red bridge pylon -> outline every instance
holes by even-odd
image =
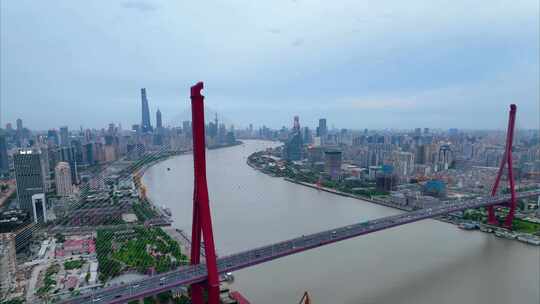
[[[511,198],[509,205],[510,209],[503,225],[506,228],[511,229],[516,207],[516,201],[515,184],[513,175],[512,152],[513,141],[516,112],[517,108],[515,104],[511,104],[510,107],[509,119],[506,138],[506,145],[505,150],[491,193],[492,197],[496,195],[500,181],[505,165],[507,165],[508,173],[508,180],[510,188]],[[497,225],[499,224],[495,214],[494,207],[490,206],[488,209],[488,223],[492,225]]]
[[[206,263],[208,275],[208,280],[203,283],[193,284],[191,287],[191,296],[193,304],[204,304],[203,290],[207,289],[208,301],[209,304],[219,304],[219,275],[218,275],[210,209],[206,173],[205,146],[204,103],[204,96],[200,95],[203,88],[203,83],[199,82],[191,88],[192,124],[193,146],[194,172],[193,216],[192,228],[191,261],[192,266],[200,263],[201,236],[204,240],[204,244]]]

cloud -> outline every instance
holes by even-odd
[[[135,9],[144,12],[153,11],[157,9],[157,7],[153,4],[149,2],[141,0],[127,0],[129,1],[124,1],[121,6],[127,9]]]
[[[413,99],[352,99],[345,103],[355,109],[364,109],[362,110],[371,109],[371,110],[378,109],[389,109],[387,108],[396,109],[409,109],[413,108],[418,105],[417,101]]]
[[[280,34],[282,33],[281,29],[275,28],[269,28],[267,31],[272,34]]]
[[[306,118],[327,115],[343,127],[370,126],[390,120],[403,127],[418,125],[447,126],[469,123],[483,128],[499,125],[491,118],[498,114],[504,120],[509,101],[518,101],[519,120],[526,126],[538,128],[539,82],[538,1],[520,2],[502,0],[482,11],[470,10],[470,1],[462,0],[451,1],[442,11],[439,5],[422,1],[365,3],[361,1],[347,0],[337,6],[330,1],[262,2],[257,5],[241,5],[240,1],[215,1],[209,2],[167,1],[166,7],[156,0],[121,0],[111,9],[101,10],[111,2],[107,0],[84,1],[76,6],[69,0],[56,0],[53,5],[45,1],[8,1],[1,11],[0,80],[1,118],[11,122],[20,117],[32,128],[56,128],[58,122],[49,118],[68,110],[61,123],[76,127],[80,125],[100,127],[111,121],[121,121],[126,125],[139,122],[139,87],[150,89],[151,107],[159,106],[165,116],[178,106],[179,99],[189,100],[186,89],[200,78],[208,82],[208,102],[242,123],[260,122],[274,127],[289,124],[292,111]],[[268,103],[279,109],[283,115],[268,117]],[[132,18],[124,13],[152,16],[151,20]],[[101,115],[87,115],[95,108],[108,109]],[[444,115],[449,121],[435,120],[436,115]],[[358,121],[358,113],[365,113],[362,120]],[[94,91],[93,97],[83,92]],[[474,112],[473,118],[463,116]]]
[[[292,43],[293,48],[294,47],[298,47],[302,45],[303,45],[304,41],[304,39],[300,38],[295,39]]]

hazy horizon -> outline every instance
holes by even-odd
[[[518,104],[517,129],[540,129],[539,1],[500,1],[481,7],[472,7],[468,1],[438,2],[411,1],[388,4],[351,1],[333,2],[300,0],[257,3],[242,0],[207,3],[180,3],[138,0],[77,2],[64,0],[55,2],[21,1],[0,3],[0,127],[20,117],[29,129],[42,130],[68,125],[72,129],[105,127],[109,122],[121,123],[126,130],[140,121],[140,87],[147,87],[153,125],[156,109],[161,109],[165,126],[174,123],[189,109],[189,86],[200,80],[205,82],[206,104],[236,126],[245,127],[251,123],[276,128],[292,125],[292,117],[299,114],[301,124],[313,127],[319,118],[327,118],[329,126],[352,129],[411,129],[416,128],[505,129],[509,103]]]

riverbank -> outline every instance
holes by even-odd
[[[294,183],[319,190],[338,195],[352,198],[380,205],[391,208],[397,209],[403,211],[412,211],[413,209],[409,207],[396,205],[382,200],[372,199],[357,195],[352,194],[329,188],[305,182],[299,181],[293,179],[288,177],[283,177],[286,181]]]
[[[454,225],[464,230],[479,230],[486,233],[493,233],[500,238],[502,234],[507,239],[513,239],[528,244],[538,246],[540,245],[540,237],[530,233],[512,231],[501,227],[484,224],[477,222],[471,222],[459,217],[448,215],[435,217],[434,220]],[[371,197],[371,198],[338,190],[313,183],[297,180],[293,178],[272,173],[272,171],[264,169],[251,161],[251,157],[248,157],[246,162],[250,167],[267,175],[274,177],[283,177],[286,181],[311,188],[341,196],[355,199],[375,204],[402,211],[409,212],[415,210],[412,207],[395,204],[391,202]],[[480,229],[482,225],[484,229]]]
[[[403,211],[409,212],[414,210],[411,206],[404,206],[396,204],[375,198],[358,195],[337,190],[332,188],[326,187],[312,183],[296,180],[292,178],[288,177],[283,177],[286,181],[301,185],[322,191],[342,196],[353,198],[358,200],[365,201],[375,204]],[[262,168],[261,168],[251,161],[251,157],[248,157],[246,161],[247,165],[256,170],[270,176],[275,177],[280,177]]]
[[[162,229],[179,244],[183,252],[187,254],[191,252],[191,239],[189,235],[188,235],[183,231],[179,229],[171,227],[163,227]],[[205,258],[204,247],[201,243],[200,257],[203,258],[201,259]]]
[[[211,146],[207,146],[208,151],[209,150],[213,150],[223,148],[231,147],[243,144],[243,142],[238,140],[233,143],[228,143],[216,145]]]

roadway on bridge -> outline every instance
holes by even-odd
[[[217,260],[219,273],[223,274],[307,250],[351,238],[434,217],[457,211],[490,206],[504,203],[511,199],[509,195],[468,200],[410,212],[349,225],[291,239],[281,242],[222,257]],[[185,266],[177,270],[155,276],[139,281],[115,287],[103,289],[90,294],[73,298],[62,303],[124,303],[131,300],[155,294],[181,286],[204,281],[207,276],[205,264],[190,266]],[[536,196],[540,195],[540,190],[517,193],[518,199]]]

